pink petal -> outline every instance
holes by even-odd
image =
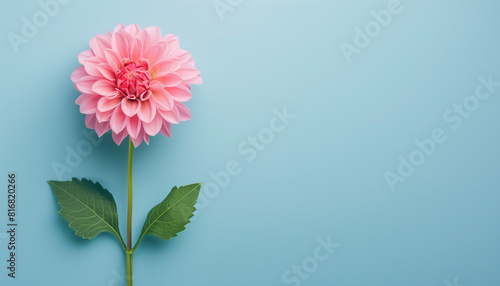
[[[79,63],[83,65],[87,59],[95,56],[94,52],[90,49],[82,52],[78,55],[78,59]]]
[[[150,64],[154,64],[158,62],[158,61],[162,56],[164,52],[164,49],[158,44],[157,44],[147,48],[148,49],[144,52],[143,56],[148,60]]]
[[[165,121],[163,121],[162,128],[160,130],[161,134],[162,134],[168,137],[172,137],[171,134],[171,124],[169,122]]]
[[[155,101],[155,105],[159,107],[159,109],[166,110],[170,110],[173,106],[174,102],[172,97],[168,93],[165,89],[161,89],[161,90],[152,91],[152,94]]]
[[[192,66],[190,66],[186,64],[184,64],[180,69],[175,72],[184,80],[187,80],[192,79],[199,75],[200,73],[197,69]]]
[[[133,100],[125,98],[121,101],[121,108],[123,112],[126,116],[131,117],[137,114],[139,111],[141,107],[141,102],[138,100]]]
[[[111,49],[107,49],[105,50],[104,51],[105,57],[108,63],[109,63],[113,70],[117,71],[121,69],[122,67],[122,62],[119,54],[114,51]]]
[[[103,76],[107,79],[111,81],[115,81],[116,79],[116,74],[113,70],[109,64],[105,63],[101,63],[96,66],[97,69],[100,73]]]
[[[111,45],[113,50],[119,55],[120,59],[127,58],[128,56],[128,50],[129,44],[126,37],[122,32],[117,32],[119,33],[114,33],[111,38]]]
[[[150,100],[142,101],[140,111],[139,109],[138,116],[140,120],[146,123],[152,122],[151,121],[155,118],[156,112],[156,107],[153,100],[149,99]]]
[[[125,25],[122,23],[119,24],[114,28],[113,33],[116,33],[117,32],[125,29]]]
[[[79,67],[75,69],[72,73],[70,77],[72,81],[72,82],[76,83],[77,81],[83,77],[88,76],[87,72],[85,70],[84,66],[79,66]]]
[[[97,123],[95,129],[98,136],[100,137],[106,133],[106,132],[110,130],[110,123],[108,122],[103,122],[101,123]]]
[[[167,61],[162,61],[157,63],[152,66],[150,70],[151,76],[153,78],[161,76],[171,72],[177,71],[182,65],[182,62],[178,61],[170,60],[165,60]]]
[[[142,57],[139,61],[141,65],[143,65],[146,70],[149,70],[150,66],[150,64],[148,60],[146,58]]]
[[[96,56],[103,58],[105,57],[104,50],[107,49],[111,48],[110,42],[109,40],[109,36],[101,34],[99,34],[90,40],[89,45]]]
[[[95,95],[93,94],[81,94],[75,101],[76,104],[79,105],[86,100],[88,100],[86,99]]]
[[[103,122],[110,121],[110,119],[114,111],[115,110],[111,110],[103,112],[99,111],[99,107],[95,114],[98,122]],[[98,105],[99,106],[99,102]]]
[[[182,79],[178,74],[174,73],[169,73],[155,78],[155,80],[159,81],[160,82],[165,86],[167,87],[171,86],[175,86],[179,85],[182,81]]]
[[[106,79],[102,79],[95,82],[92,87],[92,91],[98,94],[105,96],[112,96],[116,94],[116,84]]]
[[[143,122],[143,126],[144,130],[148,135],[155,136],[160,130],[162,126],[163,118],[158,114],[150,123]]]
[[[167,34],[163,39],[167,44],[167,49],[166,58],[170,58],[175,56],[175,55],[179,49],[179,45],[178,38],[177,36],[171,34]]]
[[[86,127],[90,129],[94,129],[95,125],[97,122],[95,114],[87,114],[85,118],[85,123]]]
[[[84,114],[91,114],[96,112],[97,110],[97,103],[101,97],[101,96],[93,94],[82,94],[76,101],[77,104],[80,105],[80,112]]]
[[[141,128],[141,130],[136,138],[131,137],[131,139],[133,143],[135,148],[137,148],[142,142],[145,136],[145,134],[143,130]]]
[[[111,128],[115,133],[119,133],[120,132],[126,127],[129,120],[129,117],[125,116],[125,114],[123,113],[121,108],[116,108],[113,113],[110,120],[110,124]]]
[[[103,61],[99,58],[97,57],[93,57],[88,59],[87,59],[84,64],[84,68],[87,73],[92,76],[102,77],[102,76],[101,72],[97,69],[97,65],[101,63]]]
[[[105,97],[102,97],[99,101],[97,107],[99,111],[104,112],[111,110],[118,106],[122,101],[122,99],[118,98],[109,99]]]
[[[127,131],[129,135],[132,139],[137,138],[141,129],[141,125],[142,123],[140,119],[136,116],[129,118],[129,121],[126,127],[127,127]]]
[[[150,84],[150,89],[152,92],[153,97],[155,100],[155,102],[161,109],[168,110],[172,108],[174,103],[172,98],[170,94],[166,91],[163,85],[159,82],[155,80],[152,80]]]
[[[189,88],[189,87],[184,86],[180,85],[176,87],[167,87],[165,88],[175,101],[184,102],[188,101],[192,96],[192,94]]]
[[[158,111],[163,118],[165,120],[169,122],[174,124],[178,124],[180,120],[180,115],[178,110],[175,106],[171,109],[173,110],[162,111],[164,110],[158,110]]]
[[[176,106],[179,112],[180,117],[180,121],[185,121],[191,118],[191,113],[189,109],[183,104],[178,102],[176,102],[175,106]]]
[[[130,52],[129,57],[132,61],[136,61],[140,59],[142,55],[142,51],[143,49],[142,44],[139,39],[135,39],[132,43]]]
[[[194,66],[194,60],[193,60],[191,55],[188,51],[180,49],[176,52],[175,56],[179,58],[180,60],[186,64],[191,65],[189,66]]]
[[[123,139],[127,137],[128,133],[127,134],[126,130],[121,131],[123,132],[118,133],[112,132],[112,135],[113,139],[117,145],[120,145],[122,143]]]
[[[202,79],[201,75],[199,75],[194,78],[184,81],[184,83],[191,84],[202,84]]]
[[[160,28],[155,26],[151,26],[144,29],[143,33],[144,33],[148,35],[149,42],[146,43],[146,41],[144,44],[152,45],[154,44],[161,39],[161,32]]]
[[[90,76],[86,76],[81,78],[76,82],[75,81],[75,86],[77,90],[83,93],[93,93],[92,88],[93,84],[96,82],[97,78],[95,77]]]
[[[136,37],[138,35],[141,30],[139,26],[135,24],[131,24],[124,28],[124,32],[125,31],[131,35],[131,36]]]

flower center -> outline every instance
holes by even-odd
[[[118,90],[122,96],[132,100],[147,100],[151,96],[151,92],[148,90],[151,78],[151,74],[145,66],[140,63],[135,62],[131,62],[124,65],[122,69],[118,72],[116,84]]]

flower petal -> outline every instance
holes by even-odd
[[[192,96],[192,94],[188,86],[178,85],[180,86],[174,87],[167,87],[165,88],[175,101],[184,102],[188,101]]]
[[[80,79],[86,76],[88,76],[88,74],[85,70],[84,66],[79,66],[79,67],[75,69],[72,73],[70,77],[72,81],[73,82],[75,83]]]
[[[113,70],[109,64],[105,63],[101,63],[96,66],[96,67],[102,76],[111,81],[115,81],[116,79],[116,74]]]
[[[159,81],[160,82],[165,86],[167,87],[171,86],[175,86],[179,85],[182,81],[182,79],[178,74],[174,73],[169,73],[155,78],[155,80]]]
[[[98,109],[95,114],[98,122],[103,122],[110,121],[110,119],[115,109],[107,111],[103,112],[99,111],[99,109]]]
[[[143,101],[142,101],[140,109],[138,113],[139,120],[140,118],[143,122],[147,123],[151,122],[155,117],[156,113],[156,106],[154,105],[154,101],[151,99]]]
[[[112,130],[116,133],[120,133],[126,126],[129,120],[129,117],[125,116],[125,114],[123,113],[121,108],[116,108],[113,113],[110,120],[110,125]]]
[[[138,39],[134,39],[131,46],[131,50],[129,54],[129,58],[133,61],[136,61],[140,59],[142,55],[143,49],[143,47],[141,41]]]
[[[167,52],[165,56],[168,59],[175,56],[176,55],[179,49],[179,45],[178,38],[177,36],[171,34],[167,34],[163,39],[167,44]]]
[[[144,130],[148,135],[155,136],[160,130],[162,126],[163,120],[162,116],[158,114],[155,117],[152,121],[148,123],[144,122],[142,123],[143,125]]]
[[[191,113],[189,109],[183,104],[179,102],[176,102],[175,106],[176,106],[179,112],[180,117],[180,121],[185,121],[191,118]]]
[[[159,108],[160,109],[165,110],[169,110],[173,108],[174,104],[173,98],[170,95],[165,89],[160,89],[162,90],[153,91],[152,93],[153,97],[155,100],[155,102]]]
[[[180,115],[178,110],[175,106],[170,110],[165,110],[167,111],[162,110],[158,110],[158,111],[163,118],[165,120],[169,122],[174,124],[178,124],[180,120]]]
[[[116,94],[116,84],[106,79],[102,79],[95,82],[92,86],[92,91],[103,96],[112,96]]]
[[[103,58],[105,58],[104,50],[107,49],[111,48],[110,40],[109,39],[109,35],[99,34],[90,40],[89,45],[92,50],[96,56]]]
[[[106,133],[106,132],[110,130],[110,123],[108,122],[98,122],[96,125],[96,126],[95,130],[98,136],[100,137]]]
[[[126,37],[123,33],[124,32],[117,32],[119,33],[114,33],[111,38],[111,46],[114,51],[119,55],[120,59],[127,58],[128,56],[128,50],[129,44]]]
[[[130,117],[127,126],[127,131],[129,135],[132,139],[137,138],[141,129],[142,123],[140,119],[136,116],[132,116],[134,117]]]
[[[165,121],[163,121],[162,126],[162,128],[160,130],[161,134],[162,134],[168,137],[172,137],[171,132],[171,124],[169,122]]]
[[[138,100],[133,100],[125,98],[121,101],[121,108],[123,112],[126,116],[131,117],[137,114],[139,111],[141,107],[141,102]]]
[[[165,60],[167,61],[162,61],[155,64],[151,67],[150,72],[152,78],[159,77],[168,73],[176,71],[182,66],[182,62],[177,60]]]
[[[94,52],[90,49],[82,52],[78,55],[78,59],[79,63],[83,65],[84,63],[87,59],[95,56]]]
[[[125,129],[122,132],[118,133],[112,132],[112,135],[113,139],[117,145],[120,145],[124,138],[126,138],[128,134]]]
[[[102,77],[102,76],[101,72],[97,69],[97,65],[101,63],[102,61],[103,60],[97,57],[93,57],[88,59],[87,59],[83,65],[87,73],[92,76]]]
[[[93,93],[92,88],[93,84],[96,82],[97,78],[95,77],[90,76],[86,76],[79,79],[75,83],[75,88],[79,91],[83,93],[89,93],[87,94]]]
[[[187,80],[192,79],[201,74],[200,73],[196,68],[187,64],[183,64],[181,68],[175,72],[184,80]]]
[[[184,81],[184,83],[189,84],[202,84],[202,79],[201,75],[199,75],[191,79]]]
[[[137,148],[142,142],[146,135],[144,131],[141,129],[139,133],[136,138],[131,137],[132,142],[133,142],[135,148]],[[149,139],[148,142],[149,144]]]
[[[139,33],[141,31],[140,27],[136,24],[132,24],[125,27],[124,30],[125,31],[131,35],[131,36],[136,37]]]
[[[182,49],[178,49],[175,56],[181,59],[184,63],[189,64],[193,66],[194,66],[194,62],[191,55],[188,51]]]
[[[104,51],[105,57],[107,61],[113,69],[113,70],[117,71],[121,69],[122,67],[122,62],[119,54],[117,53],[111,49],[107,49],[105,50]]]
[[[96,122],[97,124],[96,115],[94,114],[87,114],[85,118],[85,123],[86,127],[90,129],[94,129],[95,127]]]
[[[157,63],[162,56],[164,52],[164,49],[158,44],[156,44],[146,49],[148,50],[146,50],[143,55],[147,60],[148,60],[150,64],[154,64]],[[146,45],[143,42],[144,46]]]
[[[113,33],[116,33],[117,32],[125,29],[125,25],[122,23],[119,24],[114,28]]]
[[[97,110],[97,104],[99,100],[101,97],[100,95],[90,94],[83,94],[77,98],[76,102],[80,107],[80,112],[84,114],[91,114],[96,112]]]
[[[153,26],[151,26],[144,29],[143,33],[147,34],[148,36],[149,41],[148,42],[144,42],[144,44],[151,45],[155,44],[155,43],[161,39],[161,30],[159,27]]]
[[[122,101],[122,99],[118,98],[109,99],[105,97],[102,97],[99,101],[97,107],[99,111],[104,112],[111,110],[117,107]]]
[[[174,102],[172,97],[171,96],[165,89],[163,85],[159,82],[155,80],[152,80],[150,84],[150,89],[152,93],[152,95],[155,100],[155,102],[160,109],[166,110],[170,110],[173,106]]]

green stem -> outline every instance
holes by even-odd
[[[133,140],[129,139],[129,149],[128,172],[128,206],[127,229],[127,249],[126,253],[127,285],[132,286],[133,284],[133,264],[132,266],[133,261],[132,238],[132,178],[133,156],[134,146],[132,141]]]
[[[132,286],[133,282],[133,251],[126,251],[126,260],[127,280],[127,284],[128,286]]]

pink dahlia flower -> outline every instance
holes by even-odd
[[[119,24],[112,33],[96,35],[90,42],[90,49],[83,52],[79,55],[78,60],[83,66],[78,67],[70,76],[77,90],[82,93],[76,101],[80,108],[80,112],[86,115],[86,127],[96,130],[97,134],[101,136],[111,129],[114,141],[119,145],[128,135],[136,148],[144,141],[149,145],[149,136],[155,136],[159,132],[171,138],[170,124],[175,124],[187,120],[191,117],[190,110],[182,103],[189,100],[192,96],[189,84],[201,84],[202,80],[199,72],[194,66],[194,61],[189,52],[180,49],[177,37],[169,34],[162,38],[160,28],[156,27],[149,27],[143,30],[137,25],[126,26]]]

